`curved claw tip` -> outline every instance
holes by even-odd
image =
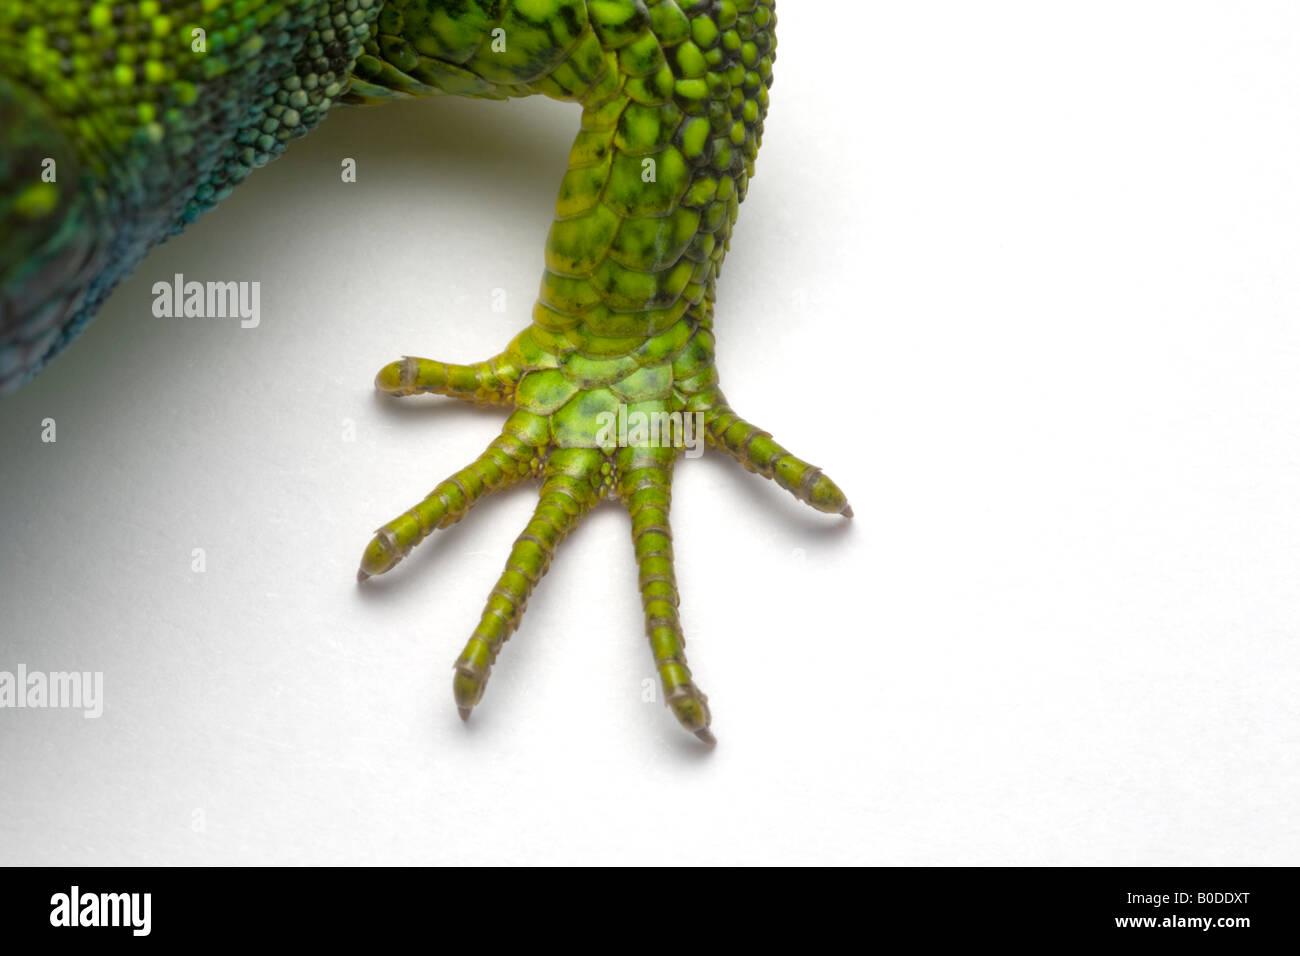
[[[363,570],[359,569],[357,573],[356,580],[359,582],[363,582],[372,576]]]
[[[846,505],[846,507],[841,511],[841,515],[846,518],[850,519],[854,517],[854,513],[852,507]]]
[[[468,721],[472,712],[472,708],[466,707],[459,707],[458,710],[460,718],[466,722]]]
[[[708,746],[712,747],[716,746],[717,742],[716,738],[708,728],[704,728],[695,732],[696,737]]]

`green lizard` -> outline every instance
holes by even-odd
[[[540,94],[581,104],[582,117],[546,246],[545,269],[531,324],[494,357],[466,366],[408,357],[382,368],[375,385],[393,396],[433,393],[511,409],[500,434],[481,455],[376,533],[362,557],[358,579],[386,572],[432,531],[460,520],[484,496],[535,476],[541,496],[454,670],[454,695],[463,718],[480,702],[494,662],[561,541],[600,499],[617,496],[630,515],[647,633],[667,704],[683,727],[712,744],[709,709],[685,662],[669,525],[671,476],[681,443],[610,432],[609,421],[700,422],[706,441],[822,512],[852,516],[844,495],[831,480],[733,412],[719,388],[714,359],[714,287],[760,145],[775,48],[774,0],[7,0],[0,2],[0,393],[14,390],[67,345],[150,248],[181,230],[323,118],[332,105],[441,94],[501,98]]]

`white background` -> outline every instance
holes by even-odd
[[[719,748],[709,754],[641,693],[650,668],[626,516],[605,505],[565,543],[467,727],[455,715],[450,672],[536,493],[499,495],[364,589],[352,577],[368,535],[487,445],[503,416],[445,400],[384,401],[370,390],[375,370],[405,352],[462,361],[488,357],[527,321],[577,108],[538,99],[502,104],[444,100],[339,112],[185,235],[157,250],[65,356],[0,409],[0,669],[103,670],[106,713],[0,710],[0,862],[55,864],[294,862],[577,863],[1296,864],[1300,649],[1300,12],[1293,3],[817,3],[781,3],[780,52],[765,145],[719,289],[721,380],[736,408],[833,476],[854,502],[854,522],[819,515],[719,455],[681,463],[672,514],[691,664],[714,709]],[[150,285],[178,271],[193,279],[262,281],[262,326],[152,318]],[[341,157],[357,158],[360,183],[339,184]],[[57,419],[57,444],[40,443],[42,418]],[[492,289],[508,290],[507,313],[491,311]],[[207,573],[190,572],[194,547],[206,549]]]

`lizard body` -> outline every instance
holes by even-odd
[[[455,668],[454,695],[464,718],[482,698],[492,666],[563,537],[604,497],[618,497],[630,515],[647,631],[666,701],[682,726],[711,743],[709,707],[686,667],[668,520],[672,471],[680,444],[612,436],[605,423],[631,415],[668,423],[699,420],[706,441],[822,512],[852,516],[836,484],[733,412],[719,388],[712,333],[717,278],[760,146],[775,48],[774,0],[142,0],[138,4],[44,0],[38,17],[33,3],[1,0],[0,43],[0,391],[16,388],[76,337],[111,290],[155,244],[178,232],[321,119],[333,105],[442,94],[495,98],[540,94],[581,104],[582,117],[546,245],[545,270],[530,324],[496,356],[467,366],[407,357],[381,369],[375,385],[395,397],[432,392],[511,410],[501,432],[481,456],[378,531],[362,556],[359,579],[386,572],[431,532],[459,520],[484,496],[533,476],[542,482],[539,500]],[[40,179],[42,162],[51,156],[59,163],[56,183]]]

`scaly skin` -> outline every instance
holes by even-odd
[[[135,3],[82,0],[0,0],[0,395],[10,393],[79,335],[117,283],[130,274],[151,247],[171,237],[227,195],[248,173],[281,153],[289,141],[311,129],[346,90],[348,72],[379,11],[380,0],[141,0]],[[43,181],[41,161],[56,160],[57,180]],[[195,51],[195,29],[203,29],[204,52]]]
[[[432,531],[458,521],[485,495],[534,476],[542,482],[538,503],[455,666],[453,691],[463,718],[481,701],[493,664],[560,543],[596,502],[615,496],[630,515],[648,638],[668,705],[682,726],[711,744],[710,711],[686,664],[669,527],[672,470],[680,448],[607,434],[601,425],[617,412],[701,416],[706,441],[822,512],[852,516],[845,497],[832,481],[734,413],[717,385],[713,325],[716,281],[759,149],[775,47],[773,0],[392,0],[280,3],[224,0],[92,9],[93,22],[111,27],[109,39],[77,40],[80,3],[55,1],[41,15],[47,35],[23,41],[12,10],[0,15],[1,106],[19,119],[5,147],[16,159],[0,172],[0,213],[15,226],[17,273],[0,274],[0,319],[13,379],[35,369],[75,335],[110,289],[152,245],[184,226],[321,117],[333,101],[374,102],[400,97],[445,94],[498,98],[539,94],[582,104],[582,119],[546,246],[546,268],[531,323],[500,353],[478,364],[456,365],[408,357],[379,370],[375,386],[391,395],[438,394],[512,409],[498,438],[475,460],[377,532],[362,556],[359,580],[388,571]],[[232,33],[222,44],[223,67],[160,42],[175,25],[207,24]],[[32,197],[34,156],[60,148],[72,170],[71,185]]]

